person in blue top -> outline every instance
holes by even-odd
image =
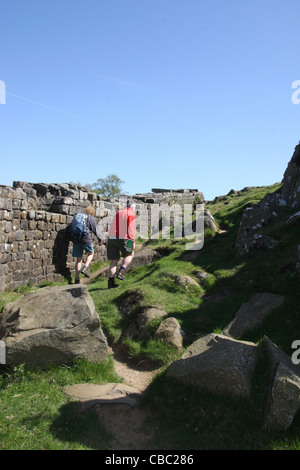
[[[76,260],[75,273],[75,282],[76,284],[80,283],[80,273],[83,273],[86,277],[90,277],[88,269],[93,259],[94,255],[94,247],[92,235],[94,234],[97,238],[99,245],[101,242],[101,235],[99,227],[95,218],[95,210],[92,206],[88,206],[85,210],[87,217],[86,224],[87,228],[87,232],[81,237],[73,236],[73,247],[72,256],[78,259]],[[84,251],[86,253],[86,257],[85,264],[83,264],[83,255]]]

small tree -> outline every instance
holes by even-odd
[[[99,194],[102,196],[107,197],[116,197],[120,195],[122,191],[122,185],[125,183],[118,176],[114,174],[110,174],[105,178],[101,178],[91,185],[94,190]]]

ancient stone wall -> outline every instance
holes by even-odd
[[[94,192],[90,192],[80,186],[71,184],[50,184],[19,182],[14,182],[13,187],[7,186],[0,186],[0,292],[31,284],[35,285],[48,281],[60,281],[62,277],[71,278],[75,268],[75,261],[72,257],[72,242],[68,241],[64,235],[65,228],[71,222],[74,215],[91,204],[95,209],[95,215],[105,242],[109,227],[122,199],[104,199]],[[137,195],[133,197],[137,204],[137,214],[146,210],[148,217],[151,204],[173,202],[180,204],[197,201],[203,202],[203,194],[193,190],[170,191],[162,190],[152,195]],[[106,246],[95,243],[95,252],[94,261],[106,261]]]
[[[50,185],[31,185],[27,183],[15,183],[13,188],[6,186],[0,186],[0,291],[9,290],[28,284],[39,284],[46,281],[58,281],[63,277],[70,278],[74,272],[75,264],[72,255],[72,243],[68,241],[64,235],[65,228],[71,221],[76,211],[89,205],[95,206],[95,202],[88,199],[88,193],[68,186]],[[104,260],[106,251],[104,246],[95,245],[95,259]],[[100,200],[98,211],[100,211]]]

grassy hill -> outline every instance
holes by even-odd
[[[264,232],[279,241],[273,250],[255,250],[244,256],[236,257],[235,242],[240,221],[245,207],[261,200],[267,193],[279,190],[280,184],[268,187],[250,188],[215,199],[207,204],[220,229],[218,233],[206,232],[204,247],[198,252],[186,252],[184,240],[160,240],[144,242],[144,246],[150,246],[160,251],[162,257],[150,265],[140,267],[129,273],[118,289],[107,290],[107,279],[99,277],[88,287],[105,332],[111,344],[119,342],[134,361],[152,361],[166,366],[178,356],[178,351],[154,339],[152,334],[159,325],[158,319],[149,324],[149,335],[142,340],[123,338],[122,334],[135,314],[136,305],[155,305],[178,320],[185,334],[185,347],[199,337],[212,332],[220,332],[234,317],[241,304],[260,292],[271,292],[286,296],[286,302],[257,329],[241,339],[259,342],[265,334],[288,355],[292,354],[291,344],[300,338],[300,301],[299,276],[295,268],[297,250],[299,243],[299,225],[287,226],[286,221],[296,210],[282,208],[274,223],[263,228]],[[255,394],[251,401],[238,401],[201,393],[167,378],[164,369],[149,388],[144,404],[153,409],[155,420],[148,426],[156,426],[154,449],[300,449],[300,415],[296,417],[288,432],[281,434],[269,434],[262,430],[262,403],[266,391],[265,366],[259,362],[255,375]],[[62,386],[80,380],[100,383],[116,380],[111,363],[103,370],[99,366],[82,363],[76,366],[54,367],[50,370],[38,371],[22,366],[10,371],[4,370],[0,376],[0,398],[4,406],[4,415],[0,416],[0,448],[107,448],[110,440],[92,413],[79,417],[61,392]],[[175,282],[173,275],[187,275],[197,281],[197,286],[185,287]],[[1,294],[2,303],[20,296],[20,292]],[[85,443],[81,437],[82,429],[86,430]],[[46,392],[47,400],[39,400]],[[23,418],[19,418],[20,402]]]

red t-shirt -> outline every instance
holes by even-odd
[[[115,216],[110,227],[109,232],[109,237],[113,238],[117,237],[121,239],[130,239],[135,240],[135,214],[130,208],[126,208],[119,211]]]

